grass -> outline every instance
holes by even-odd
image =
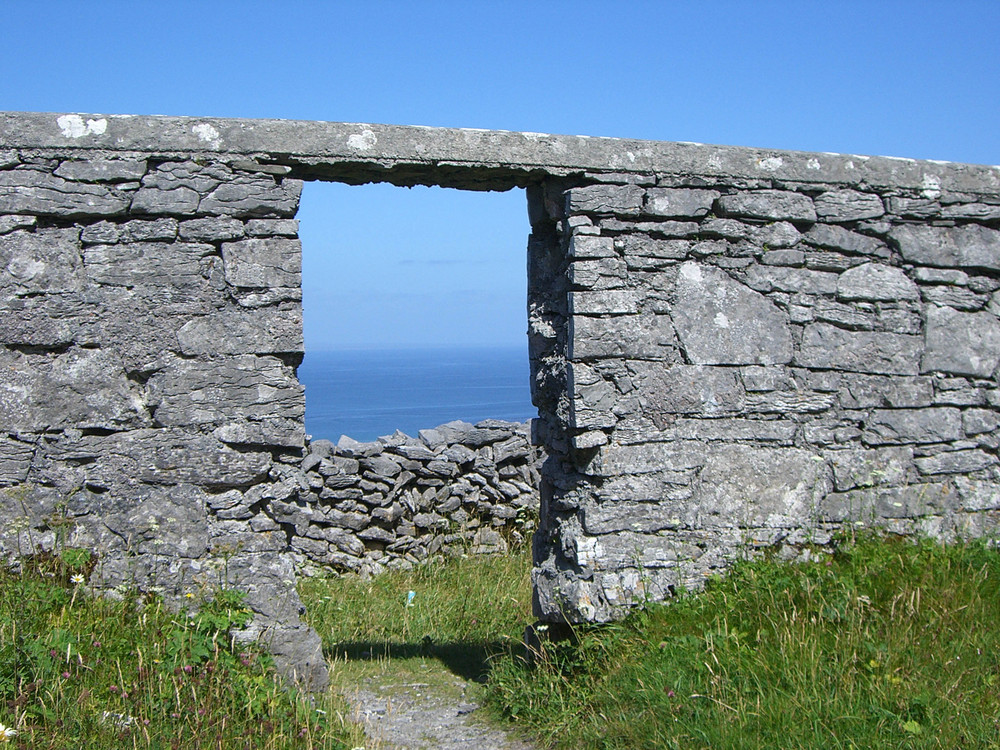
[[[456,676],[476,681],[495,716],[536,737],[540,746],[567,748],[1000,748],[1000,552],[978,543],[950,546],[875,538],[840,544],[836,552],[795,564],[767,560],[741,564],[724,579],[666,605],[650,604],[614,626],[577,627],[569,641],[544,643],[529,666],[522,657],[521,632],[531,620],[528,555],[455,559],[365,581],[352,576],[307,579],[299,584],[310,622],[323,635],[336,689],[349,690],[376,675],[401,684],[419,682],[439,691],[455,690]],[[86,555],[70,550],[59,557],[35,560],[23,574],[0,573],[0,723],[19,730],[13,744],[25,748],[346,748],[365,744],[332,692],[314,707],[277,686],[266,654],[230,643],[224,633],[246,615],[235,592],[220,592],[202,602],[196,616],[170,613],[157,600],[128,595],[119,601],[91,596],[72,577],[87,573]]]
[[[492,709],[536,734],[544,743],[561,748],[981,748],[1000,746],[1000,554],[981,543],[951,546],[874,538],[841,545],[835,554],[798,564],[767,561],[741,564],[726,579],[713,581],[704,592],[681,597],[669,605],[650,605],[617,625],[576,628],[573,640],[544,644],[533,667],[512,656],[495,662],[487,692]]]
[[[405,572],[392,572],[366,581],[354,576],[306,579],[299,583],[299,592],[307,606],[307,620],[322,636],[326,653],[334,664],[332,679],[347,690],[360,676],[372,672],[372,665],[391,665],[392,670],[426,672],[422,665],[428,660],[440,663],[453,674],[470,681],[485,681],[491,658],[518,646],[524,626],[530,621],[530,561],[526,553],[494,557],[460,557],[421,566]]]
[[[17,732],[9,741],[20,748],[171,748],[350,748],[360,733],[336,714],[343,705],[332,696],[321,697],[315,705],[277,684],[269,656],[254,645],[235,645],[227,632],[250,618],[237,591],[217,591],[192,602],[198,613],[169,612],[158,599],[125,592],[119,600],[89,595],[83,582],[92,564],[86,551],[67,549],[59,556],[26,558],[20,572],[0,571],[0,723]]]

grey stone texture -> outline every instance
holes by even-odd
[[[132,581],[178,599],[190,582],[225,581],[247,589],[256,620],[246,636],[267,639],[286,674],[319,688],[326,677],[317,637],[301,624],[295,572],[317,566],[372,573],[458,550],[500,551],[538,500],[541,509],[533,544],[536,614],[547,621],[607,621],[646,599],[662,599],[765,549],[825,543],[848,524],[948,538],[994,534],[1000,517],[1000,391],[1000,168],[910,160],[564,136],[353,124],[31,113],[0,113],[0,486],[0,547],[9,556],[55,545],[57,527],[102,555],[99,586]],[[449,425],[369,443],[305,441],[302,390],[294,371],[302,357],[300,249],[294,215],[303,181],[316,179],[501,190],[528,188],[528,333],[533,399],[540,413],[530,429],[501,424]]]

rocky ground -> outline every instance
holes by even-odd
[[[498,728],[487,725],[483,720],[476,697],[477,686],[458,677],[438,665],[427,663],[423,673],[387,671],[367,677],[356,690],[349,691],[346,696],[372,743],[369,747],[384,750],[455,750],[473,748],[477,750],[535,750],[533,746]]]

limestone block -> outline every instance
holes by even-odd
[[[106,512],[102,514],[102,521],[114,533],[122,539],[127,539],[131,551],[140,554],[155,554],[186,558],[201,558],[207,553],[209,543],[205,493],[198,488],[189,486],[167,488],[158,487],[145,487],[133,492],[129,502],[123,502],[116,512]]]
[[[792,448],[758,448],[741,445],[720,445],[710,449],[707,454],[693,505],[696,510],[698,524],[703,527],[708,525],[793,528],[807,527],[813,522],[816,505],[832,486],[829,467],[809,451]]]
[[[989,298],[984,294],[978,294],[966,288],[946,286],[935,286],[921,289],[921,296],[924,302],[933,304],[942,307],[948,307],[967,312],[975,312],[983,309],[989,303]]]
[[[30,444],[2,436],[0,440],[0,486],[21,484],[26,481],[34,452],[34,447]]]
[[[651,216],[667,218],[680,218],[691,217],[700,218],[708,214],[712,207],[713,203],[720,195],[719,191],[683,188],[651,188],[646,191],[646,199],[643,213]]]
[[[629,267],[656,267],[663,266],[665,260],[675,260],[687,258],[692,247],[692,241],[680,239],[665,240],[653,238],[644,234],[630,234],[617,237],[614,245],[622,251]]]
[[[360,461],[360,465],[367,471],[379,477],[391,478],[399,475],[402,469],[398,463],[392,459],[390,454],[383,453],[379,455],[365,458]]]
[[[217,436],[225,442],[285,445],[301,445],[305,431],[300,424],[305,412],[303,389],[289,368],[276,358],[241,355],[236,357],[216,358],[207,361],[191,360],[178,360],[154,375],[147,384],[148,399],[156,422],[166,426],[218,425],[224,429]]]
[[[802,268],[793,268],[778,266],[753,265],[748,268],[746,274],[746,284],[756,291],[766,293],[774,291],[807,294],[832,294],[836,291],[838,280],[837,274]]]
[[[991,313],[963,313],[950,308],[927,304],[925,308],[926,322],[926,347],[921,364],[921,372],[940,372],[977,377],[991,377],[1000,361],[1000,321]]]
[[[740,411],[744,404],[744,392],[735,370],[731,368],[675,364],[667,367],[651,363],[635,363],[633,379],[642,408],[642,413],[666,423],[673,414],[698,414],[713,416]]]
[[[605,380],[592,369],[580,363],[573,363],[568,366],[569,391],[572,396],[570,422],[572,427],[579,430],[596,429],[613,427],[617,420],[613,411],[618,399],[618,393],[614,386]]]
[[[638,297],[636,292],[632,290],[610,290],[608,291],[578,291],[569,293],[569,310],[571,315],[610,315],[633,314],[638,313]]]
[[[753,241],[763,247],[775,249],[791,248],[798,244],[803,236],[794,225],[786,221],[779,221],[755,228],[752,234]]]
[[[589,503],[581,511],[582,526],[586,534],[593,535],[630,531],[649,534],[668,529],[676,529],[682,524],[690,509],[688,503],[666,502],[634,502],[628,499]]]
[[[844,300],[886,301],[919,299],[919,292],[915,283],[900,269],[883,264],[865,263],[844,271],[837,282],[837,297]]]
[[[959,476],[954,478],[960,500],[960,506],[962,510],[976,512],[1000,509],[1000,484],[994,481],[984,481],[967,477]]]
[[[235,287],[297,287],[301,285],[301,243],[298,239],[266,238],[223,243],[222,248],[226,281]]]
[[[695,364],[777,364],[789,362],[792,357],[792,342],[787,315],[760,294],[732,279],[726,272],[690,261],[681,265],[676,288],[676,300],[670,313],[682,347],[686,353],[689,361]]]
[[[58,176],[68,180],[86,182],[119,182],[138,181],[145,175],[148,162],[144,159],[97,159],[71,160],[63,161],[53,173]]]
[[[93,343],[93,329],[101,309],[78,295],[47,294],[38,296],[12,297],[0,301],[0,344],[18,346],[60,348],[74,342],[82,344]]]
[[[746,191],[720,197],[715,203],[720,215],[779,221],[786,220],[790,221],[815,222],[817,217],[812,201],[808,196],[794,192],[775,190],[761,190],[757,191]]]
[[[919,360],[923,347],[921,338],[917,336],[878,332],[844,330],[825,323],[813,323],[805,327],[800,348],[795,358],[795,364],[805,367],[821,369],[837,369],[853,372],[880,374],[918,375]]]
[[[277,183],[272,177],[242,175],[221,184],[201,200],[197,210],[201,213],[206,214],[246,217],[262,217],[293,218],[296,212],[303,184],[301,180],[286,178]]]
[[[715,237],[735,241],[749,238],[753,234],[754,228],[751,226],[735,219],[719,218],[705,220],[700,226],[700,235],[704,237]]]
[[[963,421],[963,427],[967,435],[976,435],[994,431],[1000,424],[1000,413],[991,409],[969,409],[964,411],[962,415]]]
[[[941,212],[941,217],[949,219],[969,219],[983,222],[1000,220],[1000,205],[979,203],[960,203],[942,207]]]
[[[775,391],[761,393],[747,394],[745,405],[746,412],[753,413],[799,414],[822,412],[831,408],[835,402],[835,398],[832,394],[814,392],[802,389]]]
[[[566,192],[566,210],[567,214],[586,213],[630,216],[639,214],[643,206],[644,189],[634,185],[617,186],[613,185],[593,185],[585,187],[571,189]]]
[[[81,257],[78,239],[80,230],[72,229],[41,229],[34,232],[15,232],[0,237],[0,289],[6,288],[16,295],[65,293],[79,291],[83,286]]]
[[[1000,231],[976,225],[944,227],[917,225],[901,225],[893,228],[889,236],[898,246],[905,260],[914,263],[940,267],[979,268],[1000,270]]]
[[[789,266],[800,266],[804,265],[805,259],[805,253],[801,251],[792,249],[785,249],[783,250],[774,250],[766,252],[761,256],[761,262],[766,265]]]
[[[644,234],[656,238],[680,238],[691,237],[699,232],[700,226],[697,222],[691,221],[667,220],[654,222],[648,221],[640,221],[622,220],[615,218],[605,218],[600,220],[600,228],[602,232],[623,233],[635,233]]]
[[[592,290],[620,289],[625,286],[627,277],[627,268],[624,260],[617,258],[603,258],[592,260],[578,260],[570,264],[567,273],[570,283],[577,287]]]
[[[669,317],[665,315],[649,315],[626,315],[604,318],[596,318],[584,316],[572,316],[569,321],[570,340],[569,359],[577,361],[602,358],[621,357],[632,359],[662,359],[668,356],[676,344],[676,337]]]
[[[611,477],[629,474],[647,474],[656,472],[677,471],[701,467],[705,461],[704,445],[697,441],[673,441],[662,443],[649,443],[634,445],[622,445],[612,444],[601,446],[594,457],[586,467],[582,467],[584,473],[595,476]]]
[[[133,196],[129,210],[130,214],[139,215],[147,214],[152,215],[172,214],[182,216],[196,213],[200,200],[198,192],[191,188],[181,185],[175,187],[165,188],[144,185]]]
[[[182,429],[145,428],[104,435],[86,435],[76,439],[66,439],[53,446],[46,457],[57,464],[68,462],[80,465],[87,484],[131,492],[136,483],[155,485],[175,485],[192,484],[212,489],[238,488],[265,481],[272,463],[270,452],[238,451],[226,446],[211,436],[191,433]]]
[[[31,229],[37,225],[37,216],[0,215],[0,235],[5,235],[10,233],[19,229]]]
[[[610,237],[591,236],[575,234],[570,239],[568,252],[571,257],[580,258],[602,258],[615,256],[614,238]]]
[[[885,212],[881,198],[877,195],[870,193],[864,193],[852,190],[831,190],[822,193],[813,199],[817,216],[821,221],[838,222],[848,222],[881,217]]]
[[[295,238],[298,234],[299,224],[298,220],[292,219],[251,219],[246,222],[246,231],[249,236],[254,237],[262,237],[281,236]]]
[[[958,500],[954,487],[950,484],[936,483],[921,483],[895,487],[878,487],[858,489],[842,493],[831,493],[822,498],[818,510],[823,521],[836,523],[851,522],[867,525],[877,525],[884,520],[917,518],[938,513],[953,508]]]
[[[192,219],[181,222],[179,226],[179,235],[182,240],[198,242],[215,242],[241,239],[245,236],[246,230],[244,223],[236,218],[218,216],[207,218]]]
[[[840,492],[862,487],[885,486],[902,486],[908,482],[913,465],[913,449],[907,446],[872,449],[851,448],[826,451],[825,456],[833,471],[834,488]]]
[[[303,348],[301,311],[295,309],[286,310],[260,309],[252,313],[225,311],[191,320],[178,330],[177,339],[182,353],[188,356],[207,354],[248,354],[301,353]]]
[[[14,169],[0,172],[0,213],[45,215],[65,217],[84,216],[114,216],[124,214],[129,205],[129,198],[104,185],[75,182],[35,169]]]
[[[835,225],[821,224],[816,224],[809,229],[804,236],[805,242],[816,247],[833,249],[852,254],[867,255],[888,254],[887,249],[882,242],[874,238]]]
[[[875,409],[864,423],[863,441],[870,445],[917,443],[941,443],[957,440],[963,438],[961,414],[960,409],[949,407],[935,407],[919,409]]]
[[[173,218],[163,218],[155,220],[134,220],[123,223],[104,221],[89,225],[83,228],[80,239],[84,245],[126,243],[145,241],[173,241],[178,235],[178,221]]]
[[[72,427],[78,428],[117,429],[127,426],[137,426],[148,420],[139,395],[126,377],[120,360],[103,350],[73,348],[54,356],[39,355],[0,350],[0,368],[6,374],[0,382],[0,422],[4,429],[37,432]]]
[[[178,290],[188,290],[189,295],[195,294],[195,290],[207,287],[208,283],[202,273],[202,258],[215,252],[211,245],[179,242],[138,242],[130,244],[92,245],[85,248],[83,259],[87,277],[97,283],[111,286],[172,288]],[[188,299],[188,295],[181,294],[176,301]]]
[[[623,568],[653,569],[669,567],[675,567],[678,561],[691,559],[695,552],[690,545],[679,539],[660,535],[626,531],[597,537],[579,537],[574,540],[577,552],[577,564],[583,567],[604,570],[619,570]]]
[[[917,469],[922,475],[950,474],[965,474],[984,469],[997,464],[996,456],[978,449],[947,451],[930,456],[913,459]]]
[[[912,218],[929,218],[939,215],[941,208],[940,203],[936,200],[925,198],[914,198],[895,196],[888,198],[889,213]]]
[[[886,376],[878,375],[846,374],[841,378],[838,394],[838,399],[841,406],[847,409],[887,408],[914,408],[932,405],[934,393],[933,380],[928,377]]]

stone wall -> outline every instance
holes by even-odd
[[[336,445],[325,439],[310,442],[303,462],[306,484],[290,489],[287,498],[269,503],[269,514],[289,531],[290,547],[299,553],[306,569],[339,570],[373,576],[387,569],[405,569],[443,555],[504,553],[526,542],[535,528],[538,514],[538,452],[530,443],[530,425],[488,419],[475,425],[458,421],[420,431],[418,439],[399,432],[372,442],[358,442],[343,435]]]
[[[825,543],[846,527],[877,526],[899,533],[949,538],[993,535],[1000,517],[1000,410],[997,371],[1000,349],[1000,195],[995,188],[951,192],[931,178],[914,187],[888,187],[828,178],[818,170],[814,180],[629,176],[573,187],[557,181],[533,191],[535,311],[531,326],[550,458],[546,465],[541,530],[535,542],[536,607],[543,619],[608,620],[636,601],[663,598],[679,587],[693,588],[734,559],[767,548]]]
[[[995,533],[999,505],[997,364],[1000,352],[1000,168],[898,159],[536,134],[331,123],[0,112],[0,548],[9,558],[70,543],[99,552],[92,585],[133,583],[177,600],[194,587],[224,583],[246,589],[256,615],[253,634],[268,639],[284,672],[316,688],[326,679],[317,636],[303,626],[293,580],[298,561],[362,570],[410,563],[454,543],[482,545],[506,512],[490,493],[522,502],[531,458],[497,456],[498,446],[523,446],[523,433],[477,444],[470,433],[428,435],[419,443],[396,436],[373,446],[304,442],[302,389],[295,376],[302,355],[300,249],[294,217],[302,179],[437,185],[480,190],[529,189],[528,304],[535,442],[542,450],[540,522],[534,541],[536,613],[546,620],[605,621],[645,598],[660,599],[757,550],[822,543],[844,528],[862,525],[947,538]]]
[[[302,358],[300,253],[295,216],[302,182],[286,176],[289,169],[195,158],[151,158],[144,154],[66,155],[20,150],[0,153],[0,371],[0,491],[0,548],[11,554],[52,550],[64,545],[91,548],[100,556],[91,582],[105,588],[124,583],[158,591],[175,602],[194,589],[226,583],[247,590],[256,634],[270,642],[281,669],[316,687],[325,682],[325,668],[317,635],[302,624],[287,536],[267,509],[277,489],[297,474],[304,438],[304,395],[294,370]],[[236,504],[248,511],[238,517],[225,512]]]

